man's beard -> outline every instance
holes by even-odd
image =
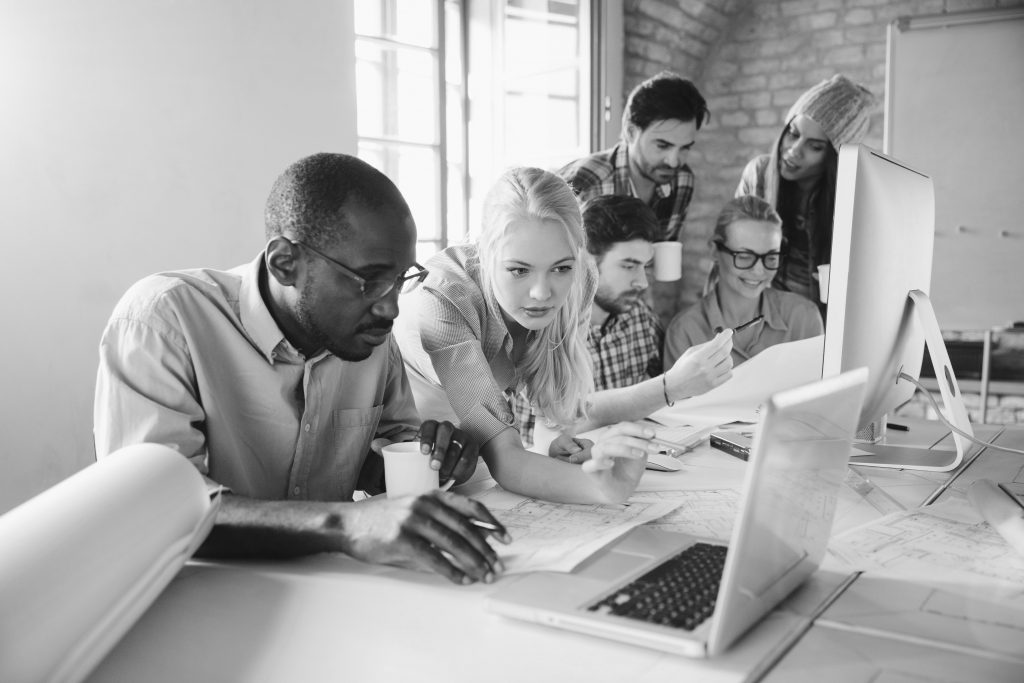
[[[603,310],[612,315],[619,315],[624,313],[631,309],[639,300],[641,293],[634,290],[628,290],[614,297],[609,296],[599,288],[595,296],[595,304]]]

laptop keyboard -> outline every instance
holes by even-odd
[[[620,616],[692,631],[713,613],[728,547],[697,542],[598,602],[588,607],[589,611]]]

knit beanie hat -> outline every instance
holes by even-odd
[[[877,103],[875,96],[865,88],[842,75],[838,74],[815,85],[801,95],[788,112],[786,120],[788,124],[796,115],[804,115],[815,121],[822,129],[836,151],[843,144],[860,142],[867,133],[870,122],[870,116]]]

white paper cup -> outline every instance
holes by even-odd
[[[439,472],[430,468],[430,456],[420,452],[420,443],[416,441],[390,444],[382,448],[385,467],[385,480],[388,497],[397,497],[407,495],[418,495],[439,488]]]
[[[660,281],[672,281],[679,280],[682,275],[682,243],[675,241],[654,242],[654,279]]]
[[[822,264],[817,266],[818,279],[819,285],[819,297],[822,304],[827,303],[828,297],[828,292],[830,268],[830,264]]]

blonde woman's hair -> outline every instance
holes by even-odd
[[[773,225],[781,232],[782,226],[782,220],[777,212],[768,201],[754,195],[743,195],[729,201],[724,205],[717,218],[712,238],[709,245],[712,250],[717,250],[716,244],[725,244],[727,239],[727,228],[738,220],[750,220],[763,222]],[[717,259],[715,259],[708,277],[704,290],[705,294],[709,293],[717,284],[719,277]]]
[[[484,201],[481,232],[478,237],[481,275],[489,300],[494,301],[494,278],[498,265],[500,243],[514,223],[525,221],[553,224],[564,230],[575,259],[573,279],[567,299],[551,323],[530,338],[518,366],[526,397],[539,415],[555,428],[567,428],[587,417],[587,396],[593,391],[591,360],[585,338],[597,278],[596,267],[586,250],[586,239],[579,207],[571,188],[557,175],[538,168],[520,167],[507,170],[491,189]]]

